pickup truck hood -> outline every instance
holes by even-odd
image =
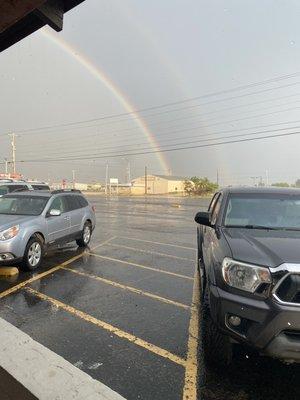
[[[37,217],[32,216],[14,215],[8,215],[0,214],[0,231],[2,231],[11,227],[15,225],[22,224],[22,223],[27,221],[32,220]]]
[[[231,250],[233,259],[250,263],[261,265],[265,265],[271,267],[275,267],[283,263],[300,263],[300,231],[267,230],[236,228],[223,228],[222,230]]]

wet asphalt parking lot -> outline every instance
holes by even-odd
[[[209,200],[178,198],[135,198],[90,196],[89,201],[96,206],[97,224],[89,250],[82,252],[72,244],[51,253],[46,258],[42,269],[34,274],[21,272],[16,278],[0,279],[0,316],[96,379],[102,382],[128,399],[171,400],[184,399],[195,400],[197,365],[202,356],[195,351],[198,321],[197,292],[197,279],[195,279],[196,233],[193,218],[196,211],[205,208]],[[208,383],[199,391],[203,400],[221,399],[243,400],[298,399],[300,394],[300,371],[298,366],[288,366],[273,360],[244,353],[238,355],[233,366],[227,370],[208,374]]]

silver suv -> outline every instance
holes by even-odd
[[[19,264],[24,270],[35,270],[40,266],[43,258],[44,252],[50,247],[70,242],[75,240],[78,246],[84,247],[88,245],[90,241],[92,233],[95,227],[95,215],[93,207],[87,201],[80,191],[74,190],[58,190],[53,192],[31,191],[27,191],[17,192],[5,195],[0,198],[0,265]]]
[[[21,181],[10,179],[0,179],[0,196],[2,196],[8,193],[27,190],[50,190],[50,186],[43,182],[37,182]]]

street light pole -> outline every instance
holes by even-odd
[[[6,157],[5,160],[5,174],[8,175],[8,161]]]
[[[16,135],[17,134],[13,133],[8,135],[12,137],[11,146],[12,144],[12,156],[13,172],[15,175],[16,171],[16,142],[15,144]]]
[[[75,189],[75,170],[72,170],[72,177],[73,185],[73,189]]]
[[[128,178],[128,183],[132,182],[131,181],[131,171],[130,160],[128,160],[127,168]]]
[[[106,171],[105,186],[105,195],[109,194],[107,193],[108,191],[108,181],[109,169],[109,165],[107,161],[106,166]]]
[[[144,179],[145,187],[145,195],[147,195],[147,166],[145,166],[145,175]]]

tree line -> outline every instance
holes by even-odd
[[[294,188],[292,187],[296,188],[300,188],[300,179],[299,180],[298,178],[294,184],[290,184],[287,182],[281,181],[283,182],[276,182],[271,185],[271,186],[276,187],[281,187],[285,188],[289,187]]]
[[[195,176],[188,179],[186,179],[184,183],[184,190],[186,194],[191,195],[206,196],[210,195],[215,192],[218,188],[218,184],[210,181],[207,177],[201,178]]]
[[[184,183],[184,190],[186,194],[192,196],[192,195],[201,196],[208,196],[216,192],[218,188],[218,184],[211,181],[206,177],[201,178],[195,176],[188,179],[186,179]],[[276,187],[293,187],[300,188],[300,179],[297,179],[294,184],[290,184],[285,181],[272,183],[271,186]],[[265,183],[259,183],[258,186],[265,186]]]

